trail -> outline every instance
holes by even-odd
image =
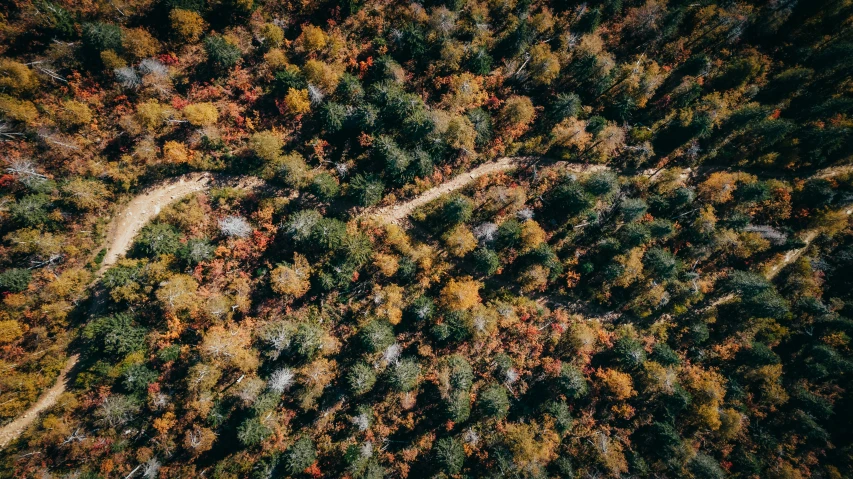
[[[132,199],[111,219],[104,245],[106,252],[101,265],[95,275],[95,281],[112,265],[128,251],[137,235],[146,224],[157,216],[164,207],[193,193],[203,191],[213,186],[225,186],[244,189],[256,189],[267,185],[261,178],[247,176],[224,176],[207,173],[190,173],[155,185]],[[369,216],[393,223],[398,223],[418,208],[467,185],[478,178],[495,173],[510,170],[535,161],[533,157],[503,157],[479,166],[431,189],[404,203],[364,211],[360,216]],[[69,372],[77,365],[79,358],[78,353],[69,357],[55,384],[45,391],[31,407],[10,423],[0,428],[0,450],[26,430],[39,414],[54,405],[61,394],[65,392]],[[771,278],[786,265],[796,260],[818,234],[814,231],[807,231],[803,238],[806,244],[803,248],[788,252],[767,274]],[[566,170],[578,173],[609,170],[610,166],[554,162]],[[852,166],[840,166],[818,171],[813,178],[828,178],[851,171]],[[678,178],[685,180],[693,170],[685,167]],[[657,170],[646,170],[640,173],[653,176]],[[852,214],[853,210],[846,210],[847,215]]]
[[[375,209],[365,210],[360,216],[374,217],[390,223],[398,223],[420,207],[426,205],[442,196],[462,188],[480,177],[517,168],[535,160],[533,157],[503,157],[491,162],[485,163],[465,173],[459,175],[450,180],[428,190],[416,197],[406,202]],[[577,173],[599,171],[610,169],[605,165],[590,165],[575,163],[557,162],[553,163],[560,166],[569,171]]]
[[[105,240],[106,253],[101,266],[95,274],[94,284],[104,272],[129,250],[136,236],[145,225],[157,216],[164,207],[193,193],[206,190],[212,186],[219,185],[245,189],[253,189],[266,185],[261,179],[254,177],[235,177],[219,176],[208,173],[191,173],[160,183],[133,198],[112,218]],[[79,354],[70,356],[53,386],[43,393],[30,408],[10,423],[0,428],[0,450],[27,429],[40,413],[54,405],[61,394],[65,392],[69,373],[79,362]]]
[[[0,450],[10,442],[15,439],[37,418],[40,413],[54,405],[61,394],[65,393],[68,373],[77,363],[79,359],[79,355],[75,354],[69,357],[54,384],[45,392],[38,399],[30,408],[12,422],[0,429]]]

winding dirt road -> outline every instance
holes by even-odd
[[[106,252],[101,266],[95,275],[96,279],[129,250],[135,237],[146,224],[157,216],[164,207],[193,193],[203,191],[213,186],[227,186],[235,188],[252,189],[264,186],[265,182],[259,178],[246,176],[236,177],[221,176],[208,173],[191,173],[161,183],[136,196],[112,219],[105,241]],[[460,188],[483,176],[513,169],[532,160],[530,157],[503,157],[479,166],[431,189],[404,203],[364,211],[360,216],[373,216],[388,222],[397,223],[412,213],[416,209]],[[74,354],[68,360],[54,385],[42,394],[35,404],[12,422],[0,428],[0,449],[18,437],[44,411],[54,405],[61,394],[65,392],[69,373],[77,364],[80,355]],[[787,253],[779,262],[771,268],[770,277],[802,254],[808,245],[818,234],[813,231],[807,231],[803,238],[807,246]],[[611,169],[605,165],[588,165],[557,162],[570,171],[581,173]],[[827,178],[850,171],[852,167],[834,167],[817,173],[814,177]],[[686,178],[690,171],[687,167],[680,177]],[[847,215],[852,214],[853,210],[848,210]]]

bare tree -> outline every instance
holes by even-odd
[[[46,176],[37,172],[35,164],[31,159],[16,159],[11,161],[10,165],[6,169],[7,173],[14,175],[21,182],[28,187],[34,187],[48,180],[47,176]]]
[[[227,236],[243,238],[248,237],[252,232],[252,227],[245,218],[238,216],[229,216],[220,220],[219,223],[220,231]]]
[[[137,89],[141,84],[141,78],[135,69],[131,67],[123,67],[114,69],[114,73],[117,81],[122,87],[130,89]]]
[[[293,385],[295,378],[295,373],[289,368],[283,367],[273,372],[268,381],[267,386],[270,390],[279,394],[283,393],[289,389]]]

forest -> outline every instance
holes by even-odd
[[[6,0],[0,21],[0,477],[28,479],[383,479],[567,478],[841,479],[853,476],[853,2],[849,0],[342,0]]]

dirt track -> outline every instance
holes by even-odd
[[[265,184],[261,179],[253,177],[230,177],[218,176],[208,173],[192,173],[161,183],[136,196],[112,219],[105,242],[106,253],[96,278],[128,251],[135,237],[144,226],[158,215],[162,208],[192,193],[205,190],[213,185],[252,189],[259,188]],[[532,159],[527,157],[504,157],[477,167],[423,193],[407,202],[364,212],[362,216],[374,216],[393,223],[398,222],[409,215],[416,209],[442,196],[465,186],[472,181],[486,175],[512,169]],[[78,363],[79,355],[71,355],[55,383],[26,411],[12,422],[0,429],[0,450],[16,438],[45,410],[51,407],[65,390],[68,372]],[[797,259],[817,235],[813,230],[804,235],[805,247],[787,253],[780,262],[772,267],[767,274],[770,279],[786,265]],[[606,165],[586,165],[565,163],[564,167],[571,171],[580,172],[598,171],[608,169]],[[850,171],[852,167],[844,166],[822,170],[813,177],[827,178]],[[681,178],[686,178],[690,170],[686,168]],[[853,210],[847,210],[847,215],[852,214]]]

